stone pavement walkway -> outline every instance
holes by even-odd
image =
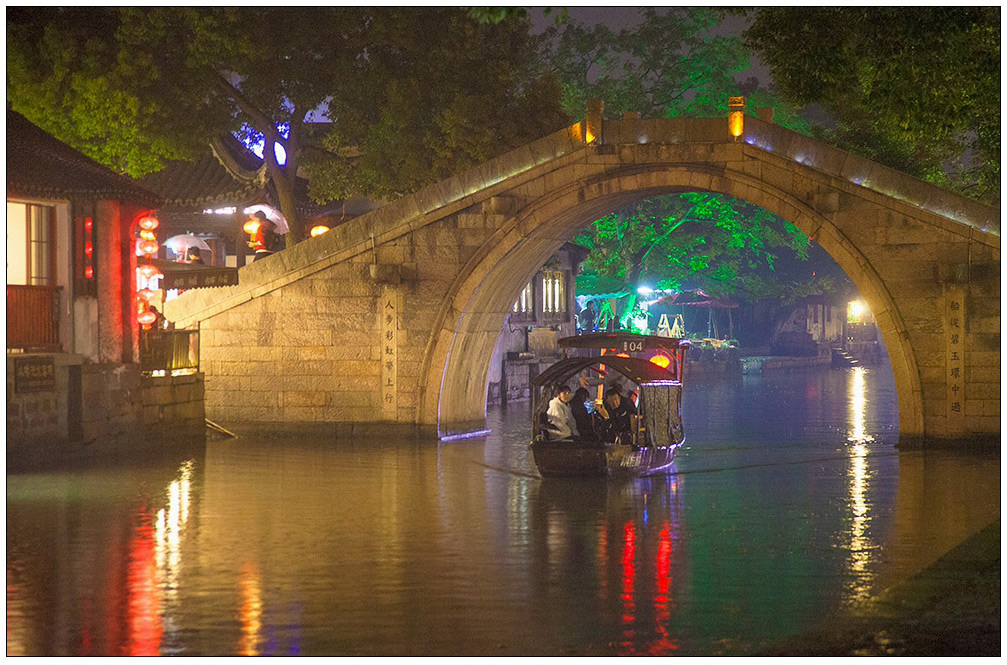
[[[1000,521],[997,520],[944,555],[928,568],[877,596],[844,612],[813,630],[780,643],[757,655],[854,656],[1001,656],[1000,577]]]

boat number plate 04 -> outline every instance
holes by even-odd
[[[623,352],[638,352],[643,350],[643,341],[623,341]]]

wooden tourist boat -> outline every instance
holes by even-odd
[[[558,340],[565,357],[548,368],[532,381],[533,425],[531,448],[536,465],[542,477],[630,475],[647,475],[665,470],[672,464],[676,450],[685,439],[681,413],[682,377],[685,351],[692,345],[688,340],[619,332],[586,334]],[[608,432],[598,438],[592,432],[578,438],[557,439],[546,418],[549,403],[559,386],[566,385],[575,390],[584,383],[596,390],[595,404],[602,399],[603,390],[618,383],[623,385],[625,399],[634,386],[638,394],[637,415],[629,417],[629,427],[615,434]]]

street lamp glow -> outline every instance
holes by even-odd
[[[640,286],[637,290],[639,295],[648,296],[654,293],[654,291],[651,287],[645,286]]]
[[[856,323],[861,322],[866,308],[863,302],[858,300],[856,301],[852,301],[848,303],[848,321]]]

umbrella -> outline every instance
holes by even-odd
[[[191,248],[196,248],[202,250],[211,250],[210,246],[200,238],[190,233],[173,236],[169,238],[162,244],[170,249],[176,254],[180,255],[184,254]]]
[[[279,211],[272,207],[267,205],[257,204],[244,209],[243,213],[253,217],[256,212],[262,212],[268,219],[274,223],[276,227],[275,232],[280,235],[288,233],[289,227],[285,218]]]

